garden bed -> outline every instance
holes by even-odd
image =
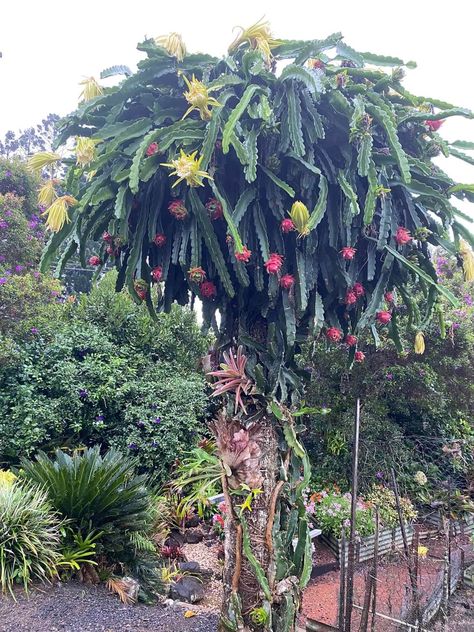
[[[378,549],[380,555],[393,551],[400,550],[404,547],[402,534],[400,526],[392,529],[384,529],[380,531]],[[374,554],[375,535],[369,535],[357,539],[355,550],[355,562],[362,562],[373,558]],[[322,541],[331,549],[339,563],[341,558],[341,541],[337,539],[332,535],[323,535],[321,537]],[[406,525],[405,529],[408,543],[410,545],[412,544],[414,531],[412,525]],[[348,543],[346,543],[345,559],[346,565],[348,558]]]

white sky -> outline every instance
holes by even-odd
[[[235,25],[249,26],[264,15],[270,20],[274,35],[284,39],[321,39],[336,31],[343,33],[348,44],[358,50],[398,56],[418,63],[418,68],[409,72],[404,85],[411,91],[419,95],[436,97],[474,110],[473,67],[474,56],[473,27],[474,3],[470,0],[452,0],[448,3],[414,0],[334,0],[330,2],[291,0],[287,2],[238,0],[234,2],[210,0],[93,0],[68,1],[64,0],[3,0],[0,18],[0,85],[2,89],[0,104],[0,136],[9,129],[15,130],[33,125],[50,112],[66,114],[75,108],[80,90],[78,83],[84,76],[98,76],[101,70],[114,64],[127,64],[133,69],[142,55],[135,49],[138,41],[172,31],[181,32],[189,51],[223,55],[233,38],[232,30]],[[474,141],[474,120],[448,119],[441,132],[449,140],[461,139]],[[474,182],[474,168],[453,157],[444,167],[457,181]]]

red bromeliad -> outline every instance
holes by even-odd
[[[354,257],[357,251],[355,248],[348,246],[341,248],[340,254],[341,254],[343,259],[346,260],[352,260]]]
[[[210,217],[213,221],[218,220],[224,216],[222,204],[216,198],[212,198],[207,201],[205,205]]]
[[[166,244],[167,238],[165,234],[161,233],[157,233],[153,239],[154,243],[157,247],[162,247]]]
[[[251,380],[245,373],[245,368],[247,361],[247,357],[243,352],[242,346],[239,346],[235,356],[231,349],[223,353],[224,362],[220,364],[220,369],[207,374],[218,379],[212,386],[214,390],[213,396],[218,396],[228,392],[234,393],[235,397],[235,413],[240,407],[246,414],[246,409],[241,395],[251,395],[253,384]]]
[[[280,281],[280,285],[283,289],[288,290],[292,288],[295,282],[295,278],[294,275],[290,274],[286,274],[281,277]]]
[[[377,312],[376,317],[377,321],[381,324],[384,325],[388,324],[391,320],[392,316],[390,312],[385,310],[383,310]]]
[[[278,274],[282,266],[284,257],[277,253],[271,253],[268,259],[264,264],[268,274]]]
[[[215,297],[217,293],[217,289],[215,285],[212,281],[205,281],[201,283],[200,287],[200,291],[201,295],[205,298],[211,298]]]
[[[282,232],[284,233],[288,233],[295,230],[295,226],[294,222],[290,219],[286,218],[281,221],[280,227]]]
[[[326,334],[326,338],[332,342],[338,342],[342,339],[342,335],[343,335],[341,330],[335,327],[331,327],[327,329]]]
[[[99,266],[102,262],[100,257],[96,255],[92,255],[89,259],[89,264],[95,266]]]
[[[176,220],[182,221],[186,219],[189,215],[188,211],[185,206],[183,200],[174,200],[169,203],[168,208],[170,214],[174,216]]]
[[[411,235],[409,230],[404,227],[398,227],[396,232],[395,239],[398,245],[404,245],[410,242],[412,239]]]

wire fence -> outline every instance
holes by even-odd
[[[341,531],[340,538],[323,536],[323,547],[332,551],[338,562],[338,570],[331,569],[319,575],[315,581],[315,599],[327,600],[319,606],[320,619],[309,620],[307,630],[337,630],[341,632],[382,632],[395,630],[432,631],[437,620],[437,629],[449,631],[449,609],[450,597],[462,580],[466,565],[473,562],[474,515],[472,511],[472,445],[466,440],[416,436],[403,438],[403,445],[384,442],[383,437],[367,440],[360,436],[360,410],[358,406],[352,443],[351,502],[351,518]],[[356,515],[359,489],[368,489],[370,482],[366,462],[375,460],[381,469],[377,472],[380,485],[394,493],[397,513],[396,523],[387,528],[379,518],[384,507],[375,506],[375,533],[364,537],[358,535]],[[414,499],[419,511],[417,518],[409,523],[404,514],[404,495]],[[407,444],[415,457],[407,461]],[[414,462],[419,469],[413,474]]]

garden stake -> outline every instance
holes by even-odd
[[[353,598],[353,589],[355,556],[356,518],[358,483],[358,464],[359,442],[360,420],[360,399],[358,398],[356,402],[356,408],[354,426],[354,435],[352,461],[351,514],[350,537],[348,553],[347,580],[346,605],[345,608],[345,632],[351,632],[351,626]],[[342,563],[345,564],[345,558]]]
[[[346,584],[346,566],[345,562],[346,556],[346,542],[345,529],[344,526],[341,530],[340,557],[339,555],[340,569],[340,578],[339,597],[338,620],[338,628],[340,632],[344,632],[345,626],[345,606]]]
[[[379,509],[376,505],[376,516],[375,531],[374,552],[373,575],[373,588],[372,609],[371,632],[375,632],[376,611],[377,599],[377,586],[378,564],[379,535],[380,526],[380,522]]]

